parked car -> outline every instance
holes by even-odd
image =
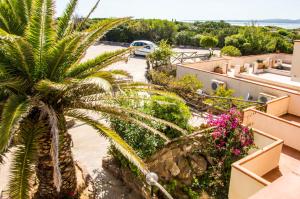
[[[142,40],[137,40],[139,41],[135,41],[130,44],[130,47],[139,47],[134,51],[134,55],[137,55],[146,56],[151,53],[154,52],[157,47],[157,45],[150,41]]]

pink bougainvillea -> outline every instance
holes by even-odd
[[[241,114],[238,110],[234,109],[230,109],[229,113],[220,115],[216,119],[211,114],[208,118],[208,125],[215,128],[211,134],[212,141],[215,146],[216,150],[218,150],[219,154],[226,154],[230,153],[234,156],[239,156],[246,155],[251,147],[253,147],[253,133],[251,129],[242,125]]]
[[[211,170],[208,175],[209,183],[211,187],[217,195],[223,196],[228,194],[229,185],[231,172],[231,165],[236,161],[244,157],[248,154],[249,150],[254,147],[254,138],[252,129],[249,128],[242,125],[242,115],[238,110],[234,109],[230,109],[228,113],[217,116],[210,115],[207,119],[208,126],[212,127],[212,130],[210,130],[203,136],[207,136],[207,142],[206,153],[209,154],[212,164]]]

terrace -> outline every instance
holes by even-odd
[[[272,183],[268,185],[268,186],[262,189],[249,198],[252,199],[260,199],[264,198],[281,199],[283,198],[288,199],[294,199],[299,198],[300,192],[299,188],[300,180],[300,152],[287,146],[283,146],[282,152],[280,156],[279,166],[271,171],[262,177]]]
[[[285,145],[300,151],[300,145],[298,141],[300,138],[300,114],[299,105],[299,101],[293,99],[289,96],[285,96],[268,102],[266,112],[259,111],[254,108],[244,109],[244,124],[249,126],[260,130],[268,134],[279,138],[284,140]],[[271,125],[265,125],[267,124],[273,124]]]
[[[230,198],[233,199],[237,198],[241,199],[246,198],[256,199],[267,198],[286,198],[290,199],[300,195],[299,185],[300,181],[300,145],[298,141],[300,138],[300,124],[299,109],[295,109],[294,105],[299,106],[299,101],[295,103],[289,96],[284,96],[268,102],[266,112],[259,111],[254,108],[249,108],[244,110],[244,118],[243,123],[255,129],[259,129],[260,135],[264,135],[266,138],[259,137],[255,134],[255,143],[258,147],[258,151],[233,164],[232,171],[232,181],[230,189]],[[243,179],[243,186],[238,186],[238,180],[236,183],[235,176],[239,179]],[[267,138],[271,139],[268,141],[265,139]],[[286,189],[282,189],[282,187],[287,187]]]
[[[298,189],[300,181],[300,152],[283,144],[283,140],[277,138],[264,133],[258,130],[254,130],[254,137],[257,149],[253,151],[246,157],[234,163],[232,166],[229,196],[230,199],[245,199],[251,197],[251,199],[273,198],[274,190],[276,190],[276,198],[294,198],[288,196],[292,193],[295,195],[300,194],[300,190]],[[279,184],[281,185],[280,191],[277,193]],[[289,187],[286,189],[282,189],[282,186]],[[297,190],[292,192],[291,190]]]
[[[286,88],[300,91],[300,82],[293,81],[291,75],[290,71],[281,70],[275,69],[264,69],[263,68],[261,72],[254,72],[254,67],[250,67],[246,69],[244,68],[241,70],[244,72],[241,72],[240,66],[236,66],[236,68],[232,69],[234,72],[230,73],[233,76],[241,78],[269,84]],[[234,71],[236,70],[238,70],[238,71]]]

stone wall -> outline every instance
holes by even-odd
[[[209,164],[209,158],[205,154],[206,143],[207,143],[205,138],[202,134],[198,132],[185,137],[180,138],[173,141],[166,145],[163,149],[159,151],[154,155],[146,161],[150,171],[157,173],[160,178],[160,181],[167,182],[171,180],[176,180],[188,186],[192,184],[193,177],[200,176],[206,171]]]
[[[207,141],[205,136],[203,136],[203,132],[197,132],[186,136],[172,140],[170,143],[166,144],[164,148],[145,161],[150,171],[158,174],[159,180],[162,184],[166,184],[171,181],[175,180],[184,186],[188,187],[192,184],[194,177],[203,175],[211,163],[211,161],[209,157],[205,155],[206,145]],[[103,158],[103,167],[107,169],[116,177],[122,179],[125,184],[137,193],[139,193],[141,198],[152,199],[149,188],[143,179],[134,175],[128,168],[122,168],[112,157]],[[189,197],[181,190],[177,189],[171,194],[176,198],[184,199]],[[163,198],[158,192],[158,198]]]

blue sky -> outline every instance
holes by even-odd
[[[214,20],[242,19],[251,20],[276,18],[289,19],[300,19],[300,0],[102,0],[102,1],[92,17],[117,17],[132,16],[136,18],[159,18],[166,19],[189,20]],[[76,12],[80,15],[85,15],[97,0],[79,0],[79,5]],[[59,16],[69,0],[56,0],[57,14]]]

